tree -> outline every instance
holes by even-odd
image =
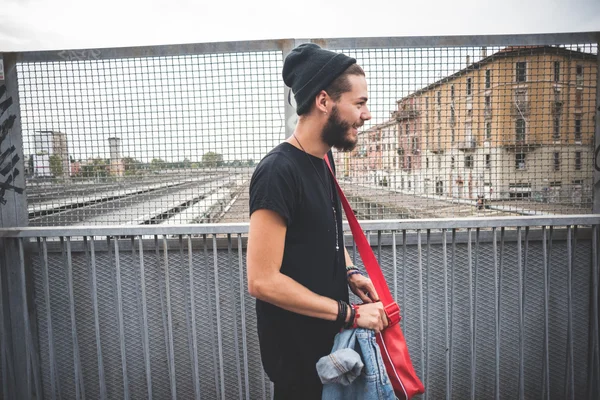
[[[62,177],[64,172],[63,167],[63,161],[61,156],[54,154],[49,157],[49,165],[51,174],[55,177]]]
[[[223,163],[223,157],[221,154],[214,152],[208,152],[204,154],[202,158],[202,162],[204,167],[217,167],[222,165]]]
[[[104,159],[100,158],[95,158],[82,166],[82,172],[83,176],[88,177],[104,177],[108,176],[108,169],[110,162]]]
[[[131,157],[125,157],[122,159],[124,171],[125,176],[126,175],[135,175],[137,172],[139,164],[140,165],[139,161]]]
[[[164,160],[163,160],[159,158],[155,158],[151,160],[151,169],[155,171],[160,170],[164,168],[165,164]]]

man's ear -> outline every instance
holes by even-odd
[[[327,112],[327,105],[331,100],[331,99],[325,90],[322,90],[316,95],[315,100],[315,105],[318,112],[326,114]]]

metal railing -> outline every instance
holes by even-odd
[[[16,398],[271,398],[271,389],[260,363],[253,300],[247,293],[244,264],[247,224],[188,225],[184,226],[87,227],[73,228],[17,228],[0,230],[0,249],[17,248],[19,260],[2,260],[1,368],[3,399]],[[598,303],[598,255],[600,215],[441,220],[364,221],[363,225],[403,315],[402,325],[415,368],[428,390],[422,398],[597,398],[599,392]],[[346,245],[352,257],[358,257],[350,236]]]

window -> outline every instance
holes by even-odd
[[[451,143],[455,143],[455,129],[453,126],[451,129]]]
[[[472,78],[467,78],[467,96],[470,96],[472,93]]]
[[[519,142],[525,142],[526,128],[525,120],[519,117],[516,121],[515,125],[516,141]]]
[[[515,90],[514,94],[514,98],[515,102],[521,113],[526,112],[527,91],[522,89],[518,90]]]
[[[559,171],[560,169],[560,153],[558,152],[554,152],[554,169],[555,171]]]
[[[451,157],[451,169],[454,169],[455,167],[455,157]]]
[[[486,169],[490,169],[491,167],[491,156],[490,154],[486,154],[485,157],[485,167]]]
[[[526,157],[525,153],[516,153],[515,156],[515,165],[516,169],[522,170],[526,168],[525,155]]]
[[[579,107],[578,108],[582,107],[582,92],[584,92],[580,89],[577,89],[575,93],[575,107]]]
[[[575,119],[575,127],[574,138],[576,142],[581,142],[582,138],[581,122],[582,122],[581,118],[580,116],[576,116]]]
[[[406,136],[408,137],[410,133],[409,126],[409,124],[406,124],[405,129]]]
[[[451,87],[451,99],[454,100],[455,96],[455,89],[453,84]]]
[[[442,169],[442,162],[441,157],[438,156],[438,168],[441,169]]]
[[[559,140],[560,138],[560,118],[558,117],[554,117],[553,126],[553,139],[555,140]]]
[[[407,169],[412,169],[412,156],[407,156]]]
[[[517,62],[516,65],[516,82],[526,82],[527,78],[526,71],[526,67],[527,63],[525,62]]]
[[[466,155],[464,160],[464,164],[465,168],[472,169],[473,167],[473,156],[471,155]]]
[[[438,91],[437,94],[437,104],[440,105],[441,105],[441,91]]]
[[[425,99],[426,110],[429,110],[429,99],[427,96]]]
[[[576,79],[577,87],[582,87],[583,85],[583,77],[584,79],[583,72],[583,66],[581,65],[577,65],[576,68]]]
[[[429,168],[429,159],[427,156],[426,161],[426,168]]]
[[[486,140],[491,140],[492,136],[492,123],[490,122],[486,122]]]
[[[491,116],[491,96],[485,96],[485,102],[484,115],[487,119],[488,118]]]
[[[560,63],[559,61],[555,61],[554,64],[554,82],[559,82],[560,80]]]
[[[581,151],[577,151],[576,153],[575,151],[575,169],[577,170],[581,170],[582,168],[582,153]]]
[[[491,88],[491,70],[487,69],[485,73],[485,88],[487,89]]]
[[[407,181],[409,191],[410,190],[412,189],[411,180],[409,179]]]

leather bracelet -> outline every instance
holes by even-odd
[[[345,322],[343,329],[348,329],[352,328],[355,323],[356,311],[355,307],[354,305],[350,305],[351,309],[350,317],[348,321],[349,322]]]
[[[348,305],[344,302],[340,300],[338,300],[338,315],[335,322],[340,325],[343,326],[345,323],[347,313],[347,309]]]

